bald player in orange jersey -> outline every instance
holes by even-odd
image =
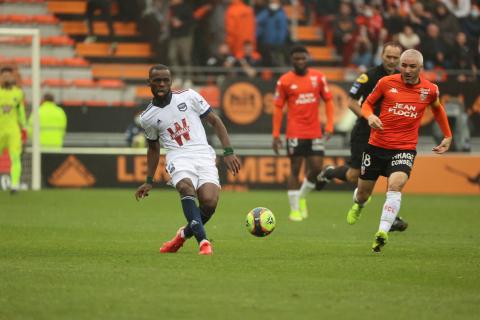
[[[325,129],[325,138],[328,139],[333,132],[333,111],[334,107],[331,93],[324,75],[320,72],[307,67],[309,55],[305,47],[298,46],[291,49],[290,56],[294,70],[288,72],[282,75],[277,83],[274,103],[273,122],[273,128],[272,133],[273,137],[272,148],[277,155],[282,144],[280,134],[284,107],[286,104],[287,114],[287,126],[286,131],[287,153],[290,159],[290,175],[288,179],[288,196],[291,209],[289,217],[291,221],[300,221],[308,217],[306,195],[315,188],[317,176],[323,167],[324,143],[319,116],[319,107],[320,99],[325,100],[327,121]],[[300,186],[299,175],[304,159],[306,160],[306,177]]]
[[[386,200],[383,206],[379,228],[372,246],[373,252],[379,252],[388,240],[388,233],[400,209],[401,199],[401,193],[409,178],[416,154],[416,148],[418,140],[418,132],[422,116],[429,105],[445,137],[439,145],[433,148],[434,153],[442,154],[447,151],[451,145],[452,136],[446,113],[439,100],[439,91],[437,86],[424,78],[420,75],[423,65],[423,56],[419,51],[411,49],[403,52],[400,58],[400,74],[391,75],[380,79],[375,88],[362,105],[362,114],[368,121],[371,131],[369,142],[363,154],[361,168],[357,188],[354,193],[354,201],[357,205],[350,210],[347,216],[347,221],[353,225],[360,217],[361,209],[371,195],[377,179],[381,175],[387,177],[387,186]],[[382,98],[379,117],[374,114],[373,106]]]

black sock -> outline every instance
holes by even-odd
[[[188,222],[187,225],[190,228],[198,243],[206,239],[206,235],[201,216],[200,211],[195,202],[196,198],[193,196],[184,196],[181,200],[183,210],[186,218]]]
[[[337,167],[332,170],[327,171],[325,175],[326,178],[332,180],[330,179],[336,178],[341,180],[345,182],[347,182],[347,179],[346,174],[349,168],[348,166],[339,166],[341,167]]]
[[[213,215],[209,215],[205,214],[201,207],[199,209],[200,211],[202,224],[204,225],[209,221],[212,216]],[[189,238],[193,236],[193,232],[189,225],[187,224],[183,231],[185,238]]]

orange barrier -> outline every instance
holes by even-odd
[[[404,190],[405,193],[432,194],[473,194],[480,195],[480,185],[478,181],[480,173],[480,155],[462,154],[449,154],[445,155],[419,155],[415,160],[414,167],[412,171],[411,177]],[[382,178],[377,182],[374,192],[379,192],[384,193],[386,189],[386,179]]]
[[[319,27],[317,26],[298,26],[297,29],[297,39],[300,41],[317,41],[321,40],[319,34]]]
[[[109,43],[78,43],[76,47],[76,51],[78,55],[82,56],[101,57],[126,57],[143,58],[147,58],[151,56],[150,44],[144,43],[119,43],[115,53],[111,55],[110,51],[111,47]]]

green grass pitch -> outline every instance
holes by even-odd
[[[176,254],[158,254],[162,242],[170,239],[184,221],[177,195],[173,190],[153,190],[151,196],[140,202],[135,202],[132,190],[52,190],[37,192],[23,192],[15,196],[0,191],[0,319],[309,319],[476,319],[480,313],[480,197],[404,195],[400,215],[411,224],[405,233],[391,233],[389,242],[381,254],[371,254],[370,247],[377,228],[384,195],[375,195],[357,226],[348,226],[344,217],[351,204],[351,194],[343,192],[314,192],[309,197],[310,218],[300,223],[289,222],[286,192],[253,191],[244,193],[223,192],[217,213],[207,227],[208,236],[213,240],[214,253],[212,257],[199,256],[195,241],[191,240]],[[273,210],[277,220],[277,229],[267,238],[256,238],[248,234],[244,225],[245,214],[255,206],[264,206]]]

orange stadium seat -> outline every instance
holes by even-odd
[[[63,64],[61,59],[51,56],[44,56],[40,58],[41,60],[41,65],[46,66],[60,66]]]
[[[297,26],[297,39],[300,41],[317,41],[321,40],[319,34],[319,27],[315,26]]]
[[[70,82],[64,79],[58,78],[53,78],[51,79],[46,79],[42,81],[42,85],[44,86],[55,87],[66,87],[70,86]]]
[[[147,58],[151,56],[150,44],[144,43],[119,43],[116,52],[112,55],[110,52],[110,43],[78,43],[76,47],[76,51],[78,55],[82,56],[99,57],[122,57],[143,58]]]
[[[8,22],[18,24],[27,24],[33,22],[33,20],[32,16],[24,15],[19,15],[15,14],[13,15],[9,15],[8,18]]]
[[[146,86],[137,86],[135,92],[135,96],[140,99],[150,99],[152,98],[152,94],[150,88]]]
[[[98,86],[97,85],[97,84],[94,80],[90,79],[74,79],[72,82],[73,86],[78,87],[90,88]]]
[[[313,59],[313,60],[324,61],[330,61],[335,59],[334,50],[332,47],[322,46],[308,46],[307,49]]]
[[[85,14],[86,8],[86,1],[48,1],[48,10],[50,13],[59,14],[76,14],[81,15]]]
[[[79,57],[74,57],[72,58],[64,58],[62,61],[62,62],[64,66],[75,67],[85,67],[89,66],[89,62],[84,59]]]
[[[74,35],[86,35],[88,32],[87,25],[82,21],[66,21],[62,23],[64,33]],[[115,22],[114,25],[115,34],[118,36],[134,36],[138,35],[136,24],[132,22],[125,23],[121,22]],[[109,34],[108,25],[104,22],[94,22],[94,34],[103,36]]]
[[[148,72],[150,66],[146,64],[92,64],[92,73],[94,78],[110,78],[127,79],[131,79],[142,80],[147,78]]]
[[[32,22],[34,22],[38,24],[48,24],[53,25],[58,23],[58,19],[53,15],[36,15],[32,16]]]
[[[121,88],[125,87],[125,85],[123,81],[116,79],[101,79],[97,82],[100,87],[105,88],[111,88],[115,89],[117,88]]]

